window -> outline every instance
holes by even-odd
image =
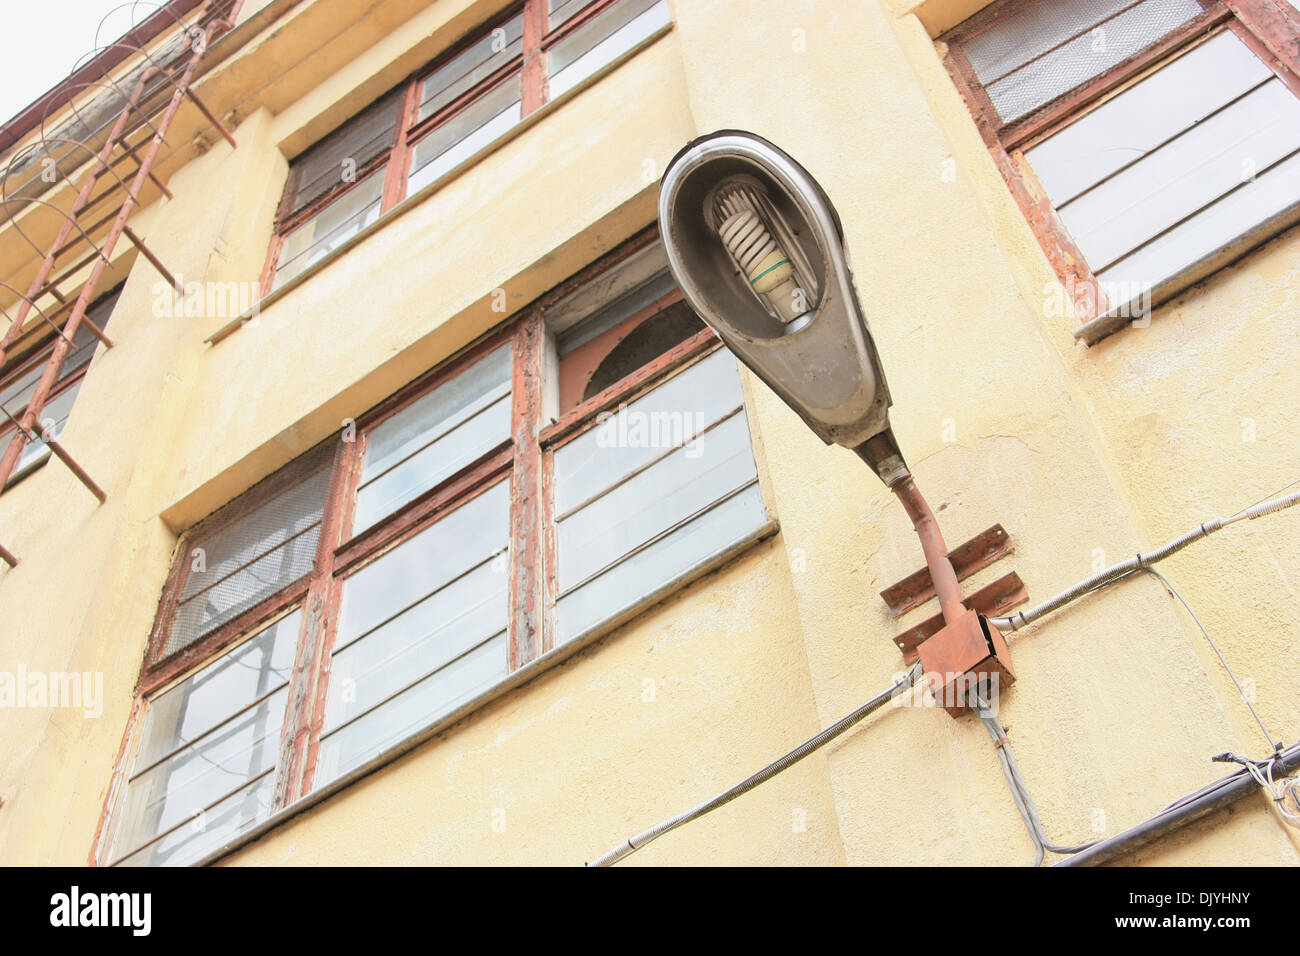
[[[662,31],[670,22],[666,0],[527,0],[463,39],[412,79],[387,94],[293,160],[280,208],[265,281],[268,291],[287,282],[329,254],[404,199],[453,171],[551,100],[570,91]]]
[[[617,268],[603,271],[543,311],[555,339],[559,370],[558,399],[564,418],[542,435],[551,499],[554,557],[550,585],[555,643],[570,640],[608,623],[748,538],[767,521],[750,444],[736,362],[729,352],[717,347],[647,391],[636,388],[639,374],[717,341],[685,304],[668,271],[662,245],[655,241],[632,254]]]
[[[14,421],[22,418],[45,370],[55,345],[52,331],[38,346],[24,350],[0,372],[0,405],[6,414],[0,414],[0,452],[18,437]],[[66,423],[99,340],[83,321],[78,329],[40,414],[38,434],[47,434],[57,441]],[[36,469],[48,459],[50,451],[44,440],[25,442],[9,481],[11,485]],[[86,311],[85,320],[104,330],[120,292],[119,286],[93,302]]]
[[[364,530],[405,503],[437,485],[510,438],[512,348],[507,342],[460,374],[438,385],[368,431],[357,498],[354,529]]]
[[[682,301],[655,233],[647,233],[568,282],[459,355],[360,418],[355,429],[323,443],[212,514],[182,537],[160,605],[140,683],[143,715],[127,733],[135,751],[124,766],[104,860],[129,864],[191,864],[298,798],[345,776],[465,707],[553,648],[603,632],[774,530],[759,489],[736,362]]]
[[[509,658],[507,553],[509,541],[509,482],[500,480],[469,501],[343,580],[341,617],[333,654],[334,667],[321,732],[317,784],[337,778],[507,675]]]
[[[1300,13],[1273,0],[1059,0],[1053,3],[1000,0],[946,34],[948,64],[1005,176],[1085,322],[1107,312],[1133,319],[1300,219],[1300,77],[1296,55]]]
[[[126,785],[110,860],[128,865],[159,865],[189,862],[267,816],[272,806],[288,685],[301,623],[301,610],[297,609],[266,626],[189,677],[154,697],[145,715],[134,768]]]
[[[741,541],[766,522],[734,357],[719,349],[640,398],[626,404],[554,451],[555,569],[555,639],[568,640],[618,616],[715,555]]]

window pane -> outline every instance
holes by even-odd
[[[392,148],[402,105],[405,101],[407,85],[403,83],[358,114],[293,160],[288,188],[295,189],[291,204],[283,213],[291,216],[310,206],[331,191],[343,189],[350,180],[344,176],[365,168]]]
[[[288,467],[300,470],[302,477],[268,500],[258,501],[265,493],[256,488],[211,517],[211,531],[196,534],[178,559],[190,565],[174,621],[161,655],[166,656],[190,644],[303,577],[313,567],[333,457],[332,443],[325,443]]]
[[[555,505],[557,514],[565,514],[664,452],[663,436],[695,436],[701,426],[744,404],[734,358],[727,350],[718,350],[687,370],[671,378],[627,407],[637,416],[612,417],[602,426],[589,430],[556,451]],[[697,415],[705,415],[702,423]]]
[[[636,310],[656,300],[673,287],[666,256],[661,242],[656,241],[621,260],[618,264],[559,300],[546,306],[544,315],[547,326],[557,337],[557,346],[561,355],[572,351],[603,329],[613,326]],[[574,330],[579,324],[585,329],[582,333]]]
[[[387,748],[414,734],[504,678],[507,673],[508,640],[505,634],[501,634],[432,674],[391,701],[322,739],[315,785],[320,786],[358,767]]]
[[[46,402],[39,417],[39,427],[34,430],[38,436],[44,432],[49,434],[55,441],[59,440],[70,414],[81,386],[81,382],[77,382]],[[25,445],[13,472],[13,477],[19,477],[51,454],[47,444],[39,438]],[[11,430],[6,434],[6,438],[14,434]]]
[[[187,745],[233,716],[251,702],[283,686],[289,678],[301,622],[300,612],[295,610],[152,700],[144,720],[135,765],[142,768]]]
[[[337,642],[341,646],[351,639],[367,633],[402,610],[410,607],[444,584],[473,569],[501,551],[508,544],[508,482],[503,482],[486,491],[352,575],[346,580]]]
[[[1087,114],[1024,154],[1055,205],[1062,206],[1118,170],[1135,162],[1275,76],[1231,31],[1223,31]]]
[[[286,689],[282,689],[243,712],[195,744],[133,779],[124,798],[122,820],[128,834],[146,839],[192,819],[240,787],[251,778],[274,768],[278,757],[280,731],[286,704]]]
[[[192,864],[270,816],[275,787],[275,774],[268,770],[262,776],[206,811],[192,822],[174,829],[167,835],[116,863],[123,866],[180,866]]]
[[[1060,217],[1097,277],[1112,306],[1125,305],[1271,218],[1284,215],[1295,197],[1291,159],[1300,149],[1300,102],[1234,33],[1225,30],[1151,74],[1026,153]]]
[[[767,520],[759,485],[753,484],[594,580],[559,599],[556,612],[556,643],[570,640],[611,619],[654,594],[661,593],[676,580],[687,575],[694,569],[749,539]]]
[[[1034,3],[962,43],[962,48],[1000,117],[1007,122],[1018,119],[1126,60],[1201,13],[1203,9],[1197,0],[1145,0],[1134,5],[1130,0],[1057,0],[1051,3]]]
[[[557,640],[568,640],[612,618],[694,570],[697,566],[748,538],[766,523],[734,356],[720,349],[555,451],[555,504],[557,519]]]
[[[449,104],[502,67],[522,51],[522,13],[493,30],[433,72],[421,85],[418,120],[424,120]]]
[[[559,97],[671,22],[666,0],[621,0],[553,46],[548,52],[549,94],[551,98]]]
[[[756,476],[744,412],[737,412],[720,424],[677,448],[661,459],[557,522],[558,585],[561,591],[573,587],[642,544],[702,510]],[[632,407],[626,414],[636,414]]]
[[[421,493],[437,485],[511,437],[511,347],[507,344],[382,422],[368,433],[353,532],[360,532]]]
[[[393,743],[432,721],[507,674],[508,562],[509,482],[501,482],[346,579],[317,775],[318,785],[345,773]]]
[[[563,358],[590,341],[669,294],[677,287],[671,274],[664,270],[641,284],[621,295],[589,317],[557,336],[557,353]]]
[[[1097,276],[1106,288],[1139,291],[1191,267],[1237,237],[1245,235],[1261,224],[1278,217],[1278,230],[1300,220],[1300,155],[1293,156],[1208,206],[1155,241],[1137,250]]]
[[[39,353],[16,364],[19,368],[26,366],[26,371],[10,374],[0,381],[0,405],[15,419],[21,418],[29,403],[44,372],[54,344],[46,344]],[[100,341],[84,321],[79,326],[54,382],[55,388],[77,375],[91,361]],[[57,441],[69,416],[81,384],[75,383],[47,401],[40,416],[40,423]],[[40,439],[25,445],[11,476],[11,481],[20,478],[50,454],[48,447]],[[96,300],[87,310],[85,318],[102,330],[106,327],[120,292],[118,287]],[[0,416],[0,448],[7,446],[14,433],[8,416]]]
[[[506,570],[503,552],[449,582],[438,585],[433,592],[379,626],[355,639],[334,655],[324,727],[326,732],[366,711],[409,684],[455,661],[506,628]]]
[[[185,864],[269,814],[289,678],[301,623],[301,613],[296,610],[157,697],[149,705],[132,774],[119,810],[112,858],[130,857],[130,864]]]
[[[35,390],[37,384],[44,373],[45,363],[49,356],[47,351],[33,360],[37,363],[24,373],[14,375],[0,386],[0,405],[15,418],[20,418]],[[3,423],[9,424],[8,418],[4,418]]]
[[[552,31],[567,21],[593,4],[597,0],[548,0],[548,29]]]
[[[1103,270],[1133,249],[1239,186],[1255,171],[1263,171],[1300,148],[1300,100],[1277,79],[1273,79],[1169,142],[1060,209],[1061,218],[1094,270]]]
[[[521,120],[520,79],[515,75],[437,127],[417,143],[413,151],[407,194],[411,195],[448,173],[514,127]]]
[[[985,85],[1003,77],[1064,43],[1089,31],[1106,19],[1133,5],[1133,0],[1056,0],[1056,2],[1033,2],[1022,5],[1023,9],[1009,16],[1001,18],[987,29],[962,42],[962,47],[977,77]]]
[[[381,207],[385,170],[381,168],[292,232],[285,239],[273,284],[278,287],[322,259],[378,218]]]

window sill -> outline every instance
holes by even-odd
[[[257,318],[264,309],[303,284],[386,226],[416,207],[489,156],[526,132],[553,112],[658,41],[674,28],[670,21],[568,91],[539,108],[491,143],[396,205],[388,212],[356,234],[330,253],[263,297],[251,308],[218,329],[205,339],[205,343],[214,346]]]
[[[197,867],[211,865],[255,842],[299,815],[316,807],[355,783],[393,763],[513,690],[524,685],[615,630],[652,607],[740,556],[779,530],[777,519],[769,517],[765,523],[739,540],[719,550],[677,578],[652,592],[614,617],[552,649],[414,734],[377,755],[356,769],[308,794],[190,865]]]
[[[1226,242],[1207,256],[1176,273],[1151,289],[1148,304],[1144,306],[1140,298],[1120,305],[1077,328],[1072,335],[1090,347],[1127,326],[1142,328],[1151,324],[1151,314],[1158,306],[1168,303],[1181,293],[1226,267],[1300,222],[1300,201],[1297,201]]]

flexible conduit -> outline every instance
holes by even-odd
[[[1228,525],[1242,520],[1253,519],[1285,509],[1300,502],[1300,490],[1258,504],[1225,519],[1213,518],[1152,552],[1141,553],[1101,571],[1034,607],[1009,616],[988,618],[989,623],[1000,630],[1015,630],[1060,608],[1093,591],[1106,586],[1121,578],[1158,562]]]
[[[665,821],[633,837],[588,865],[604,867],[616,863],[660,836],[684,824],[709,813],[753,789],[808,756],[848,730],[913,685],[923,672],[919,661],[899,680],[887,690],[737,785],[688,811]]]
[[[1099,865],[1129,854],[1216,811],[1260,791],[1260,782],[1245,768],[1177,801],[1153,817],[1118,835],[1102,841],[1054,865],[1068,867]],[[1294,746],[1271,757],[1273,772],[1285,775],[1300,771],[1300,746]]]

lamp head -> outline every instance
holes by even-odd
[[[693,140],[674,157],[664,174],[659,197],[659,224],[670,268],[688,303],[754,373],[787,402],[822,439],[856,450],[890,486],[908,474],[890,431],[888,411],[891,402],[882,367],[855,292],[838,215],[818,183],[786,153],[753,133],[724,130]]]

